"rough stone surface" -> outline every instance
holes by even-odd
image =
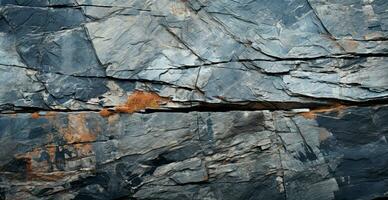
[[[337,199],[388,199],[388,122],[388,0],[101,0],[0,0],[0,199],[76,199],[167,199],[229,200],[252,199],[312,199],[316,200]]]

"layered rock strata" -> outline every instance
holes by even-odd
[[[250,199],[371,199],[388,197],[387,119],[388,115],[388,1],[382,0],[264,0],[32,0],[0,0],[0,195],[0,199]]]

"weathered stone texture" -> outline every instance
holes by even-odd
[[[0,0],[0,199],[199,199],[217,200],[264,199],[361,199],[388,198],[388,152],[386,136],[388,132],[388,39],[388,0],[114,0]]]

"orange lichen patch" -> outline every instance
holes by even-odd
[[[169,102],[170,100],[169,98],[161,97],[157,94],[152,92],[136,91],[135,92],[131,94],[128,98],[126,103],[122,105],[115,106],[113,110],[109,110],[106,108],[102,109],[99,113],[102,117],[109,117],[115,114],[116,113],[133,113],[141,110],[148,109],[155,109],[160,108],[160,105]]]
[[[40,116],[38,112],[35,112],[31,114],[31,117],[34,119],[38,119]]]
[[[84,112],[80,114],[69,114],[68,117],[68,127],[61,130],[62,133],[64,138],[69,144],[73,143],[86,142],[92,142],[96,140],[96,135],[91,133],[87,126],[87,123]]]
[[[323,107],[315,109],[310,110],[309,112],[305,112],[301,113],[300,114],[307,119],[316,119],[316,118],[319,113],[334,112],[340,113],[341,112],[347,108],[347,106],[340,104],[334,104],[331,106]]]
[[[155,109],[160,107],[161,104],[166,103],[171,100],[170,99],[162,97],[155,93],[150,92],[136,91],[131,95],[129,96],[126,104],[119,106],[115,107],[115,112],[122,113],[132,113],[149,108]]]
[[[107,109],[104,109],[100,111],[99,114],[103,117],[108,117],[114,114],[114,112],[112,112]]]

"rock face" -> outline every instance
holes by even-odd
[[[282,199],[286,200],[369,199],[388,198],[388,48],[388,1],[383,0],[108,0],[0,0],[0,199],[89,199],[176,199],[239,200]]]

